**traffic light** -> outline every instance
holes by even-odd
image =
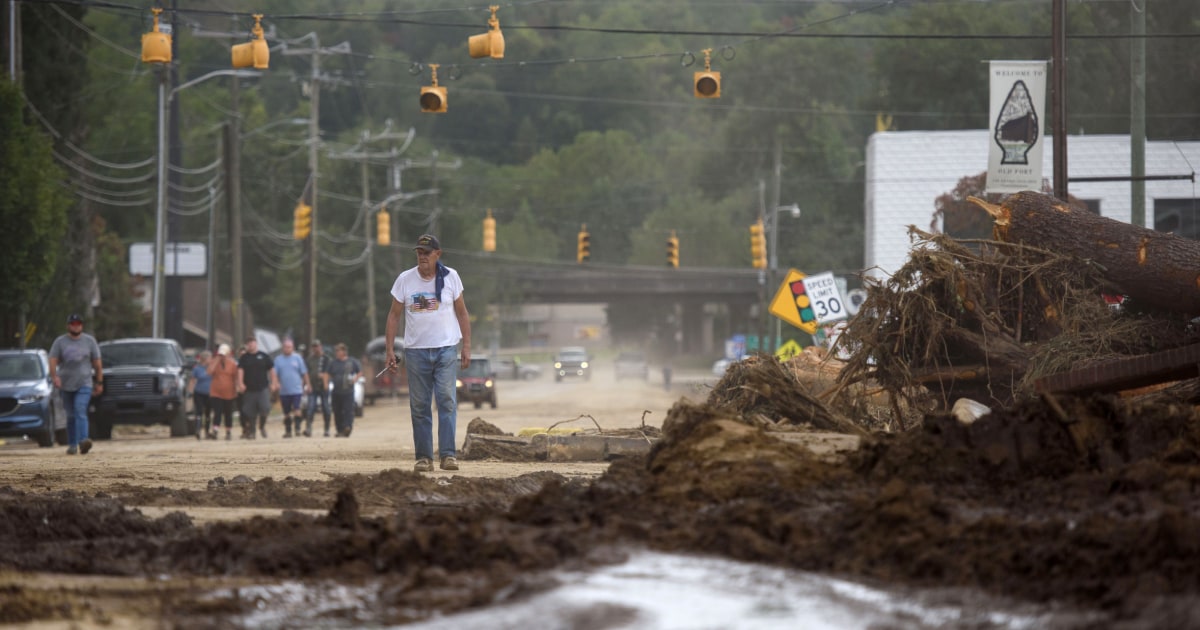
[[[765,269],[767,265],[766,239],[765,238],[763,221],[761,218],[750,226],[750,238],[752,261],[752,266],[757,269]]]
[[[419,101],[422,112],[435,113],[445,113],[447,110],[447,88],[438,85],[437,76],[437,69],[440,64],[430,64],[431,72],[431,86],[421,86]]]
[[[587,230],[586,224],[582,224],[578,234],[577,257],[577,262],[581,264],[587,262],[590,257],[590,236]]]
[[[163,12],[161,8],[153,8],[153,31],[142,34],[142,45],[141,62],[146,63],[170,63],[172,59],[171,49],[172,41],[172,35],[160,31],[159,24],[159,14]]]
[[[491,209],[488,209],[486,218],[483,221],[483,234],[482,249],[486,252],[494,252],[496,249],[496,222],[492,215]]]
[[[390,216],[387,210],[383,209],[378,212],[376,216],[377,222],[377,242],[379,246],[390,246]]]
[[[721,78],[720,72],[711,71],[711,49],[704,49],[705,60],[705,70],[694,72],[694,96],[697,98],[720,98]]]
[[[476,35],[469,37],[468,45],[470,57],[475,58],[489,57],[499,59],[504,57],[505,43],[496,15],[499,5],[490,5],[491,16],[488,22],[490,28],[487,33]]]
[[[312,207],[302,201],[296,207],[294,211],[294,236],[295,240],[304,240],[310,235],[312,222]]]
[[[667,248],[667,265],[673,268],[679,268],[679,241],[674,230],[672,230],[670,235],[667,240],[666,244]]]
[[[257,69],[267,69],[269,65],[269,49],[261,23],[262,14],[254,14],[255,24],[251,32],[257,37],[247,43],[239,44],[231,46],[232,67],[237,68],[244,68],[253,67]]]

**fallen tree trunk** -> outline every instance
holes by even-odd
[[[998,206],[971,196],[970,200],[993,216],[995,240],[1029,245],[1095,262],[1099,265],[1103,275],[1136,302],[1156,309],[1189,314],[1200,314],[1200,242],[1103,217],[1086,210],[1073,207],[1052,196],[1029,191],[1012,194]]]

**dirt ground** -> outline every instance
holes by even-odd
[[[476,415],[510,432],[589,414],[605,429],[647,424],[661,427],[663,436],[648,455],[605,463],[465,462],[458,473],[415,474],[406,405],[370,407],[350,438],[281,438],[277,422],[268,440],[217,442],[165,438],[165,430],[121,431],[85,457],[21,445],[0,446],[0,622],[41,627],[249,627],[249,613],[277,607],[276,627],[390,625],[521,598],[549,587],[545,570],[616,561],[629,546],[699,553],[902,585],[973,588],[1022,600],[1087,609],[1113,627],[1188,627],[1200,616],[1200,428],[1189,405],[1132,406],[1126,400],[1098,397],[1000,410],[967,427],[948,417],[928,417],[916,431],[856,437],[809,431],[800,423],[786,435],[764,428],[761,421],[705,402],[711,390],[691,384],[666,393],[655,383],[616,382],[601,371],[591,383],[501,382],[500,409],[462,410],[458,435]],[[309,598],[326,594],[319,608]]]

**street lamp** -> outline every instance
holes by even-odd
[[[166,122],[166,106],[177,92],[217,76],[231,76],[248,78],[261,76],[261,72],[251,70],[225,69],[211,72],[167,90],[165,80],[160,80],[158,95],[158,145],[157,152],[158,172],[156,212],[155,256],[152,319],[152,337],[163,338],[163,319],[161,314],[164,299],[163,290],[165,255],[167,151]]]
[[[778,279],[778,251],[779,213],[787,210],[794,219],[799,219],[801,211],[798,205],[794,203],[787,206],[776,206],[771,214],[769,256],[769,265],[772,287]],[[776,316],[775,321],[774,341],[773,347],[777,348],[781,342],[781,320]]]

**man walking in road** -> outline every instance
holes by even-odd
[[[54,385],[60,390],[63,407],[67,416],[68,446],[67,455],[87,454],[91,449],[87,411],[93,393],[100,395],[103,391],[103,370],[99,346],[94,337],[83,332],[83,317],[78,314],[71,314],[67,321],[68,332],[55,339],[49,352],[49,372]]]
[[[301,416],[303,412],[301,404],[304,394],[311,391],[307,365],[303,358],[294,352],[294,341],[289,337],[283,341],[281,354],[274,359],[274,371],[279,382],[280,402],[284,414],[285,438],[291,438],[293,434],[293,417],[294,415],[295,432],[298,437],[301,432]]]
[[[459,364],[464,369],[470,365],[470,321],[463,294],[464,288],[458,273],[440,262],[442,250],[436,236],[427,234],[419,237],[415,247],[417,266],[404,271],[398,276],[391,290],[393,299],[386,325],[386,365],[391,372],[399,368],[393,345],[402,320],[405,361],[409,383],[409,399],[417,462],[413,470],[423,472],[432,471],[433,443],[431,402],[436,399],[438,411],[438,453],[442,470],[458,470],[455,446],[456,414],[456,381]],[[461,340],[461,350],[455,350]]]
[[[320,404],[324,420],[324,436],[329,438],[331,414],[328,372],[330,357],[323,352],[323,347],[320,340],[313,340],[311,353],[307,360],[307,366],[310,377],[310,381],[313,385],[306,411],[306,427],[304,433],[305,437],[311,437],[313,422],[317,405]]]
[[[243,431],[242,439],[255,439],[255,419],[263,438],[267,437],[265,426],[272,403],[270,394],[278,390],[279,386],[273,360],[268,354],[259,350],[256,338],[250,335],[245,342],[246,353],[238,359],[238,390],[243,396],[241,415]]]

